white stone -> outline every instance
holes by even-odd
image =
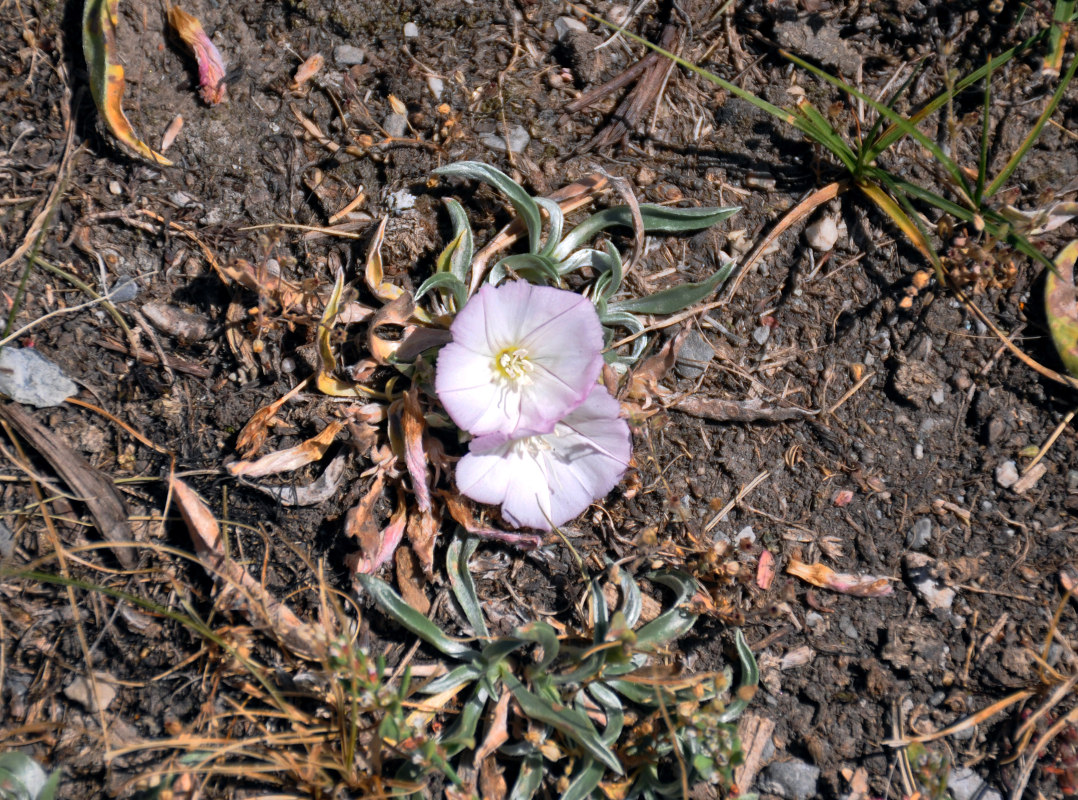
[[[579,20],[571,17],[564,16],[556,19],[554,25],[558,40],[561,41],[574,33],[583,33],[587,32],[587,28],[585,24]]]
[[[997,484],[1004,488],[1011,488],[1019,479],[1019,475],[1016,464],[1013,460],[1009,460],[996,467],[995,473],[995,477]]]
[[[807,226],[805,230],[805,238],[810,247],[819,252],[827,252],[833,249],[838,239],[839,234],[837,218],[830,216],[826,216]]]
[[[0,393],[17,402],[41,408],[56,406],[78,393],[78,386],[64,374],[60,367],[33,348],[21,348],[5,347],[0,349]]]
[[[444,90],[444,82],[441,78],[432,75],[427,77],[427,85],[430,92],[436,100],[440,99]]]
[[[405,38],[413,39],[419,37],[420,33],[418,26],[413,22],[409,22],[405,24],[403,31]]]

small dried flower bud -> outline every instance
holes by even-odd
[[[168,21],[177,34],[194,53],[198,66],[200,93],[203,100],[210,105],[218,104],[227,99],[227,88],[225,82],[225,64],[220,53],[203,29],[199,20],[176,6],[172,6],[168,13]]]

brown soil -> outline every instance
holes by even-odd
[[[582,92],[622,73],[643,55],[594,26],[559,42],[553,2],[195,2],[196,13],[229,62],[228,102],[207,108],[186,50],[165,34],[161,6],[127,1],[119,5],[127,107],[134,128],[153,147],[177,113],[185,120],[165,169],[130,159],[101,131],[87,88],[76,3],[0,3],[0,259],[22,244],[58,179],[63,182],[39,255],[99,290],[130,278],[138,296],[118,304],[147,357],[135,360],[124,334],[100,307],[56,314],[18,338],[55,361],[81,386],[80,397],[128,424],[174,457],[178,472],[231,526],[233,552],[272,594],[318,622],[317,577],[351,592],[343,515],[366,493],[368,463],[346,444],[347,480],[333,497],[307,509],[280,505],[223,470],[250,415],[291,388],[317,365],[312,326],[271,314],[243,318],[238,339],[259,352],[231,349],[223,333],[228,309],[257,306],[258,297],[224,283],[206,260],[276,265],[310,291],[328,290],[338,265],[360,286],[365,255],[379,217],[390,214],[384,251],[388,276],[413,289],[428,273],[451,231],[440,198],[459,196],[483,241],[509,219],[503,203],[489,190],[430,179],[436,167],[469,158],[500,166],[538,196],[599,170],[628,179],[648,201],[744,206],[719,228],[691,237],[660,238],[637,267],[636,287],[699,279],[751,247],[806,193],[839,176],[822,152],[752,106],[676,69],[657,106],[645,106],[621,143],[591,148],[585,144],[617,119],[625,88],[571,114],[564,107]],[[1047,472],[1022,494],[1001,486],[995,473],[1006,461],[1022,470],[1075,403],[1073,393],[1028,370],[953,295],[935,283],[913,290],[914,273],[928,266],[867,201],[849,193],[820,212],[840,225],[838,245],[824,258],[802,238],[802,224],[781,236],[726,303],[693,320],[715,353],[702,377],[677,369],[663,380],[666,389],[813,413],[783,422],[716,422],[665,409],[639,423],[635,471],[602,511],[569,526],[576,550],[592,565],[620,559],[641,573],[651,566],[695,564],[714,601],[675,659],[692,671],[729,664],[733,626],[741,624],[763,672],[749,716],[773,723],[773,759],[796,758],[821,768],[818,794],[849,795],[852,779],[867,781],[864,797],[903,796],[896,750],[884,744],[901,733],[933,731],[1026,687],[1041,690],[1044,671],[1036,665],[1060,596],[1060,576],[1075,557],[1078,441],[1071,426],[1041,460]],[[104,751],[183,733],[229,736],[206,722],[243,702],[242,677],[186,627],[95,593],[78,593],[77,616],[64,589],[14,577],[0,581],[0,749],[17,746],[65,774],[61,797],[131,796],[134,779],[177,751],[134,750],[105,761]],[[1046,25],[1047,2],[984,11],[984,3],[888,0],[886,2],[740,2],[728,17],[704,3],[646,5],[631,27],[656,42],[667,21],[680,25],[677,46],[689,58],[779,105],[797,99],[796,85],[838,124],[855,131],[855,107],[815,79],[789,69],[777,44],[859,82],[872,97],[898,87],[891,77],[917,59],[926,65],[899,104],[901,111],[936,94],[949,70],[962,75]],[[263,662],[296,671],[297,664],[238,615],[214,606],[212,583],[199,565],[160,548],[192,549],[176,513],[164,525],[170,456],[149,449],[106,417],[72,404],[32,413],[121,490],[142,549],[137,572],[100,550],[70,554],[101,539],[83,504],[61,498],[49,504],[48,527],[27,474],[40,475],[48,496],[62,485],[39,454],[22,461],[5,431],[1,522],[15,536],[10,564],[82,577],[180,611],[186,606]],[[559,539],[530,554],[483,544],[475,565],[480,593],[507,628],[537,611],[563,613],[578,599],[577,567]],[[975,303],[1041,363],[1060,368],[1045,329],[1040,265],[985,242]],[[1007,186],[1022,209],[1073,198],[1078,107],[1073,89]],[[996,173],[1038,117],[1055,86],[1037,70],[1041,50],[1011,62],[994,79],[990,174]],[[1022,763],[1006,763],[1022,713],[1018,704],[933,747],[1007,795]],[[964,166],[975,166],[982,93],[969,93],[924,125]],[[337,416],[341,404],[304,392],[284,410],[266,448],[285,448],[313,435]],[[784,572],[793,558],[846,573],[891,578],[892,594],[861,598],[814,587]],[[89,298],[45,269],[31,269],[15,327]],[[88,664],[119,680],[118,696],[103,714],[91,713],[64,691]],[[197,341],[138,324],[140,308],[160,301],[205,321],[211,335]],[[413,642],[360,597],[364,637],[399,662]],[[1026,797],[1062,795],[1071,765],[1055,745],[1034,772]],[[1076,674],[1076,615],[1063,612],[1046,661],[1063,675]],[[937,171],[921,149],[905,142],[885,165],[912,182],[936,185]],[[315,232],[361,191],[366,197],[348,218],[355,240]],[[205,797],[257,796],[258,783],[214,778]],[[27,262],[20,257],[0,274],[6,316]],[[292,89],[298,64],[316,52],[327,59],[314,79]],[[515,155],[488,145],[523,125],[531,141]],[[917,557],[934,584],[946,590],[938,608],[916,587]],[[780,571],[768,590],[757,588],[756,567],[765,548]],[[740,565],[737,579],[700,567],[702,551]],[[1078,232],[1072,222],[1037,240],[1048,254]],[[363,64],[340,65],[333,49],[350,44],[366,51]],[[439,625],[461,630],[451,602],[436,603]],[[395,103],[406,107],[407,129],[387,139]],[[383,524],[395,506],[388,493],[375,509]],[[57,535],[70,552],[66,565],[53,560]],[[324,143],[306,133],[299,118],[317,125]],[[287,476],[309,484],[321,467]]]

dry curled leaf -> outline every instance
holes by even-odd
[[[343,423],[333,421],[317,435],[295,446],[267,454],[254,461],[239,461],[228,465],[228,470],[233,476],[240,477],[255,478],[294,470],[321,459],[339,432],[344,427]]]
[[[409,548],[398,548],[395,553],[394,558],[398,586],[402,597],[407,604],[425,616],[430,612],[431,603],[424,590],[426,582],[415,555]]]
[[[372,538],[367,530],[360,538],[361,550],[346,557],[346,565],[356,574],[362,573],[369,574],[375,573],[386,563],[392,559],[403,538],[408,519],[406,503],[402,493],[398,498],[398,504],[387,526]],[[352,516],[354,509],[348,513]],[[365,501],[371,497],[369,493]],[[367,520],[371,519],[368,515]]]
[[[409,520],[406,531],[411,546],[428,578],[433,577],[434,552],[441,521],[441,515],[431,510],[413,514]]]
[[[199,79],[200,95],[208,105],[217,105],[227,99],[227,87],[225,83],[226,71],[225,63],[217,47],[205,32],[199,19],[185,12],[178,6],[171,6],[168,12],[168,22],[185,44],[192,50],[197,62]]]
[[[891,594],[893,589],[890,583],[891,579],[886,577],[862,576],[835,572],[822,563],[806,564],[792,557],[786,568],[786,572],[802,579],[815,586],[858,597],[879,597]]]
[[[301,621],[290,608],[279,602],[240,565],[226,555],[217,521],[203,500],[181,480],[172,478],[171,491],[192,538],[197,555],[207,571],[222,581],[218,602],[224,607],[241,609],[253,626],[272,634],[296,656],[310,660],[319,660],[324,654],[325,638],[317,629]]]
[[[119,62],[117,50],[118,0],[86,0],[83,12],[82,36],[84,56],[90,76],[91,93],[98,111],[108,130],[128,153],[161,166],[171,166],[172,162],[139,139],[122,108],[122,101],[125,88],[124,68]]]
[[[807,412],[802,409],[794,407],[766,407],[760,398],[741,401],[735,401],[709,397],[701,397],[693,394],[682,397],[669,407],[690,415],[720,422],[757,422],[761,421],[774,422],[800,418],[806,416]]]
[[[481,538],[497,541],[513,545],[526,550],[535,549],[542,545],[542,536],[534,533],[525,533],[509,532],[486,526],[481,525],[476,521],[470,504],[461,497],[449,492],[442,491],[438,493],[443,499],[452,518],[468,532]]]
[[[405,452],[405,463],[412,482],[412,487],[418,509],[422,512],[428,512],[431,507],[431,502],[424,444],[424,436],[426,424],[420,403],[418,389],[412,389],[404,393],[401,421]]]
[[[252,483],[246,484],[272,497],[283,506],[292,507],[303,507],[317,505],[328,500],[338,492],[348,457],[343,453],[332,460],[320,476],[309,485],[299,486],[290,483],[282,486],[269,486]]]
[[[638,400],[647,401],[654,397],[668,395],[670,391],[660,386],[659,382],[674,366],[679,352],[691,328],[686,325],[679,330],[676,335],[666,342],[658,353],[644,360],[629,376],[626,388],[627,397]]]

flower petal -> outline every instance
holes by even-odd
[[[468,454],[458,463],[456,475],[458,488],[465,495],[480,502],[502,505],[502,515],[510,525],[548,530],[577,516],[594,500],[605,496],[619,481],[627,466],[631,453],[631,439],[627,423],[618,417],[619,405],[603,387],[596,385],[583,404],[558,423],[552,433],[514,439],[495,434],[475,439]]]
[[[460,427],[478,436],[501,432],[513,436],[550,432],[557,421],[582,402],[596,381],[602,366],[602,331],[597,312],[589,300],[573,292],[516,281],[498,287],[484,286],[459,312],[450,329],[454,340],[440,351],[434,388],[451,418]],[[507,354],[521,360],[523,379],[509,378],[499,370],[500,359]]]

